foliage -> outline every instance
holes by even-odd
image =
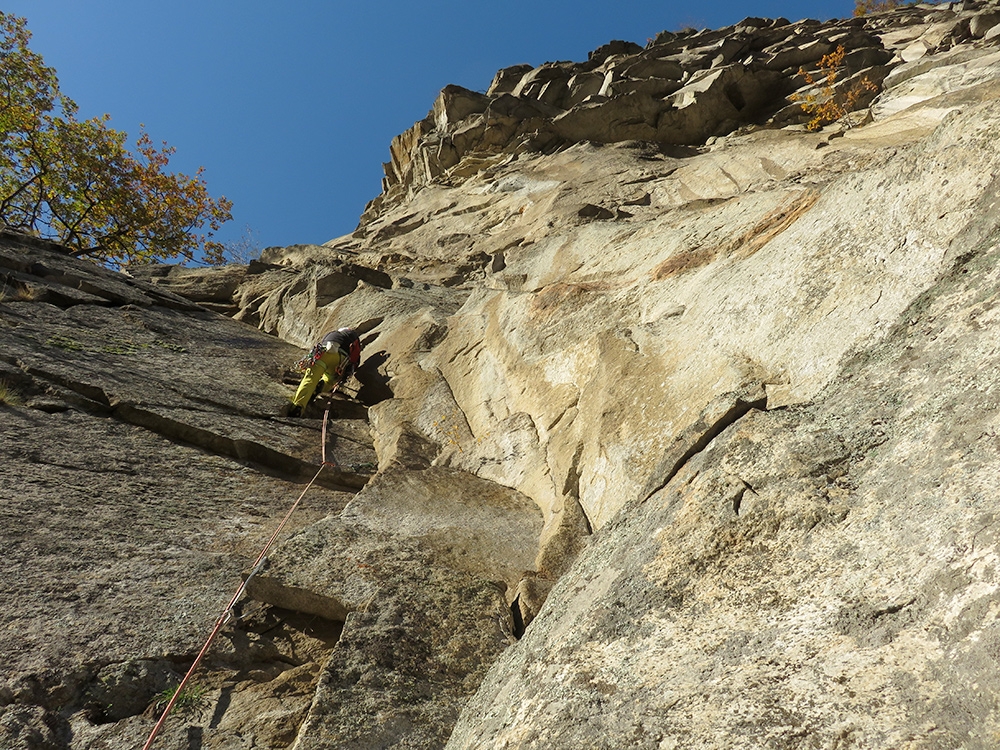
[[[22,401],[21,396],[14,387],[5,380],[0,379],[0,405],[15,406],[21,405]]]
[[[0,288],[0,303],[7,301],[17,301],[21,302],[34,300],[37,294],[36,289],[27,284],[6,278]]]
[[[181,693],[174,704],[174,708],[181,710],[193,709],[203,704],[207,690],[205,686],[194,684],[188,684]],[[158,713],[162,712],[173,698],[178,686],[165,689],[156,695],[153,704],[154,710]]]
[[[856,0],[853,13],[854,17],[859,17],[875,13],[879,13],[889,11],[900,7],[905,4],[897,0]]]
[[[841,44],[835,51],[823,56],[819,63],[818,79],[811,73],[800,67],[798,73],[809,86],[819,87],[819,94],[792,95],[791,100],[800,102],[804,111],[813,116],[807,125],[809,130],[817,130],[825,125],[841,119],[854,110],[863,93],[879,90],[865,75],[849,86],[838,88],[837,84],[845,54],[845,48]]]
[[[157,347],[178,353],[183,353],[187,351],[184,346],[169,342],[156,339],[148,343],[139,343],[129,340],[122,340],[97,346],[88,346],[71,338],[59,335],[55,335],[45,340],[45,345],[62,349],[66,351],[74,351],[131,356],[135,356],[141,352]]]
[[[48,346],[52,346],[63,349],[67,351],[84,351],[85,347],[80,343],[72,339],[59,335],[55,335],[46,340],[45,344]]]
[[[166,171],[174,151],[164,143],[157,147],[143,130],[131,151],[126,144],[127,134],[109,127],[109,115],[83,120],[77,119],[77,105],[60,91],[56,72],[28,47],[31,35],[23,18],[0,11],[0,221],[9,228],[65,243],[77,256],[90,256],[112,265],[181,257],[195,260],[201,253],[208,262],[221,262],[223,247],[208,238],[231,216],[231,201],[211,198],[200,168],[193,177]]]
[[[248,265],[252,261],[260,258],[261,252],[259,237],[258,233],[246,224],[239,238],[223,244],[223,257],[228,262],[244,265]]]

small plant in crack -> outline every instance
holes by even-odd
[[[189,684],[180,693],[174,705],[175,710],[189,711],[199,707],[204,703],[207,691],[206,686],[195,684]],[[165,689],[157,694],[153,703],[154,711],[158,714],[163,711],[174,697],[178,686]]]
[[[46,340],[45,344],[69,351],[73,351],[128,356],[134,356],[144,351],[152,351],[155,347],[178,353],[183,353],[187,351],[185,347],[169,342],[162,341],[158,339],[150,343],[138,343],[134,341],[123,339],[96,346],[88,346],[67,336],[55,335]]]
[[[15,280],[11,286],[8,279],[0,289],[0,303],[7,301],[15,301],[28,302],[32,301],[36,298],[37,294],[35,289],[28,285]]]
[[[102,353],[129,356],[133,356],[138,353],[141,347],[129,341],[124,341],[116,343],[105,344],[100,347],[100,352]]]
[[[23,402],[20,393],[10,383],[5,380],[0,379],[0,405],[13,406],[20,406]]]
[[[156,346],[178,353],[186,353],[187,351],[186,347],[170,342],[168,342],[157,339],[152,342],[152,346]]]
[[[464,450],[461,444],[462,432],[460,425],[461,418],[456,411],[452,412],[432,422],[432,427],[441,434],[442,444],[456,447],[458,451],[464,453]]]
[[[52,346],[69,351],[84,351],[85,349],[83,344],[70,338],[59,335],[55,335],[46,340],[45,344],[48,346]]]

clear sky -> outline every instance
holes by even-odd
[[[217,235],[221,241],[233,241],[250,226],[261,246],[322,242],[353,231],[366,202],[378,195],[390,140],[427,114],[439,90],[450,83],[485,92],[497,70],[514,64],[587,59],[588,52],[615,38],[643,44],[662,30],[723,27],[750,16],[827,19],[851,15],[853,0],[749,0],[704,0],[685,4],[664,0],[365,0],[268,0],[4,0],[2,10],[27,18],[34,48],[58,73],[63,91],[78,103],[83,117],[110,113],[113,126],[135,137],[142,122],[154,141],[166,141],[177,149],[171,170],[191,173],[202,165],[211,193],[234,200],[233,220]]]

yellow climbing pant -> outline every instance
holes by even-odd
[[[341,367],[345,363],[346,357],[342,357],[340,350],[335,348],[323,353],[316,362],[304,373],[297,390],[292,400],[293,404],[304,409],[312,397],[314,393],[321,394],[332,386],[339,379]]]

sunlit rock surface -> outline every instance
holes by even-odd
[[[507,67],[482,94],[447,86],[425,119],[392,142],[384,187],[352,234],[324,244],[269,248],[250,266],[202,271],[152,266],[114,275],[27,238],[0,237],[0,436],[5,548],[0,745],[21,748],[141,746],[159,709],[284,512],[319,467],[324,401],[296,420],[285,417],[297,358],[330,328],[359,324],[366,349],[359,375],[329,405],[326,468],[248,588],[249,596],[210,654],[194,700],[166,722],[163,747],[731,748],[987,748],[997,745],[997,393],[994,334],[1000,117],[1000,13],[991,2],[912,6],[860,19],[826,22],[749,18],[728,29],[657,34],[647,46],[612,41],[583,61]],[[828,95],[799,76],[844,46],[834,89],[864,93],[845,117],[814,132],[797,96]]]

